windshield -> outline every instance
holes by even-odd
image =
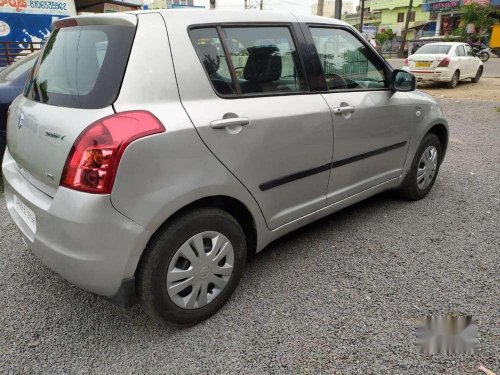
[[[18,61],[7,67],[0,72],[0,81],[13,81],[18,78],[24,74],[32,68],[38,53],[33,54],[28,56]]]
[[[451,45],[438,44],[429,44],[423,46],[417,50],[414,54],[448,54],[449,51],[451,47]]]
[[[88,25],[84,26],[66,27],[55,30],[47,42],[37,65],[27,83],[25,89],[25,96],[32,100],[52,105],[76,108],[103,108],[112,104],[118,94],[136,29],[127,26],[107,25]]]

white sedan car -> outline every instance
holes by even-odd
[[[441,42],[439,43],[430,43],[423,46],[405,60],[403,69],[411,71],[416,77],[418,81],[429,81],[446,82],[449,88],[455,88],[460,80],[471,79],[474,84],[478,82],[483,72],[483,63],[474,53],[471,47],[467,43],[449,42]]]

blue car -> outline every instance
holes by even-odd
[[[7,112],[9,107],[12,102],[22,91],[28,75],[35,62],[39,52],[36,52],[11,65],[0,72],[0,161],[2,160],[6,145],[6,128]]]

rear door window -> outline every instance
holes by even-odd
[[[235,69],[242,94],[259,94],[299,92],[308,90],[299,58],[289,27],[229,27],[224,29],[231,60]]]
[[[474,53],[471,47],[467,45],[465,46],[466,54],[466,55],[470,57],[474,57]]]
[[[111,25],[90,25],[86,26],[66,27],[55,30],[45,46],[39,61],[25,87],[25,96],[32,100],[52,105],[77,108],[101,108],[111,105],[115,100],[119,92],[135,32],[135,27]]]
[[[190,36],[199,58],[215,90],[221,95],[243,95],[247,94],[258,95],[264,95],[284,93],[294,93],[308,91],[308,87],[299,57],[290,29],[286,26],[274,26],[264,27],[245,26],[240,27],[206,28],[198,28],[190,30]]]
[[[231,95],[236,93],[231,74],[221,41],[216,28],[211,28],[201,28],[191,30],[190,35],[191,40],[196,50],[198,56],[214,88],[220,95]]]

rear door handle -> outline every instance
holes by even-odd
[[[333,113],[337,114],[354,113],[355,111],[355,107],[353,106],[343,106],[339,107],[333,108]]]
[[[223,129],[227,127],[234,126],[245,126],[249,124],[250,122],[251,121],[247,118],[242,117],[238,117],[236,118],[232,118],[216,120],[210,122],[210,124],[211,128],[216,129]]]

